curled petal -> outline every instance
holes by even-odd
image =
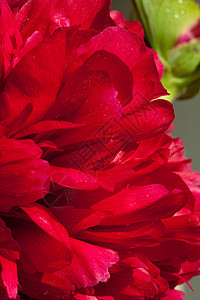
[[[49,164],[45,161],[40,158],[42,153],[41,149],[30,140],[23,140],[21,141],[12,139],[2,138],[0,141],[0,168],[1,172],[0,179],[1,211],[7,211],[13,207],[19,205],[27,204],[37,200],[44,197],[47,193],[49,188],[50,179],[49,174]]]
[[[149,99],[155,98],[162,95],[166,95],[166,91],[163,87],[159,80],[157,70],[154,61],[153,54],[151,50],[147,48],[142,40],[138,35],[128,31],[122,28],[110,27],[101,32],[100,34],[95,36],[91,38],[89,42],[80,46],[75,53],[78,58],[78,65],[83,63],[84,60],[90,56],[96,51],[100,50],[104,50],[115,55],[123,61],[129,68],[133,76],[134,83],[133,88],[133,94],[138,93]],[[152,82],[153,84],[150,90],[148,90],[143,80]],[[126,40],[126,43],[123,41]]]

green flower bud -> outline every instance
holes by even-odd
[[[198,91],[200,84],[200,9],[196,2],[189,0],[133,0],[134,8],[134,17],[140,20],[145,30],[145,36],[152,48],[156,50],[164,66],[164,74],[162,80],[163,84],[170,94],[167,100],[171,100],[175,98],[184,98],[193,96]]]

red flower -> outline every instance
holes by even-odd
[[[11,1],[1,0],[0,35],[1,99],[0,103],[1,119],[0,159],[1,229],[3,233],[0,240],[1,288],[2,297],[6,299],[5,288],[9,298],[16,298],[18,282],[21,294],[37,299],[127,299],[131,298],[144,299],[182,299],[182,294],[172,289],[184,278],[195,276],[199,258],[199,225],[197,221],[187,227],[184,222],[185,218],[195,219],[194,198],[180,170],[172,167],[175,156],[173,149],[177,143],[164,133],[172,122],[174,117],[172,105],[164,100],[152,100],[167,93],[158,79],[162,74],[162,67],[156,55],[144,44],[141,26],[136,22],[125,22],[122,16],[115,12],[110,15],[110,2],[105,0],[97,1],[39,1]],[[192,236],[184,232],[185,226]]]

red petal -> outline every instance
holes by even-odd
[[[185,208],[190,209],[188,210],[193,210],[194,206],[194,200],[195,202],[194,196],[193,196],[191,191],[190,190],[181,178],[181,177],[176,174],[165,169],[161,169],[151,174],[151,180],[153,183],[157,183],[162,184],[167,187],[168,190],[178,189],[184,191],[186,202],[187,200]]]
[[[72,283],[58,271],[59,272],[47,273],[36,273],[32,275],[24,274],[25,273],[20,273],[19,280],[22,292],[31,297],[31,298],[43,300],[56,299],[67,299],[69,298],[69,294],[74,290],[74,287]]]
[[[176,290],[172,290],[168,292],[166,296],[163,296],[159,299],[164,300],[184,300],[185,298],[184,293],[181,291]]]
[[[142,95],[148,99],[152,99],[162,95],[166,95],[166,91],[163,87],[159,80],[159,79],[152,52],[150,49],[148,49],[140,37],[136,34],[130,32],[121,28],[111,27],[104,30],[98,35],[91,38],[89,42],[81,46],[77,49],[75,58],[77,60],[76,56],[80,57],[77,67],[82,64],[85,59],[92,55],[96,51],[101,50],[105,50],[115,55],[123,61],[129,68],[132,73],[134,82],[133,91],[133,95],[138,93]],[[152,82],[152,86],[151,89],[147,89],[147,85],[143,84],[147,82]],[[126,43],[123,41],[126,40]]]
[[[2,219],[0,217],[0,228],[1,232],[0,241],[0,255],[8,260],[10,260],[14,262],[18,259],[19,259],[19,256],[20,248],[16,240],[14,240],[14,239],[9,228],[7,227],[6,226]]]
[[[59,90],[65,65],[66,53],[66,34],[65,29],[61,31],[58,31],[53,35],[51,39],[45,39],[39,46],[35,48],[26,55],[21,60],[8,76],[5,85],[4,91],[0,98],[1,98],[1,118],[5,119],[9,117],[14,117],[20,114],[20,113],[28,103],[32,103],[33,109],[31,114],[26,123],[31,123],[40,120],[55,100],[58,90]]]
[[[0,299],[3,300],[10,300],[10,298],[8,296],[6,289],[0,288]],[[18,296],[14,299],[18,300],[21,300],[19,296]]]
[[[19,141],[12,139],[1,138],[0,143],[0,151],[1,155],[0,160],[0,168],[1,172],[0,179],[1,211],[7,211],[14,206],[16,206],[30,203],[44,197],[48,191],[50,178],[49,177],[49,166],[47,162],[40,159],[42,153],[41,149],[30,140],[25,140]]]
[[[164,186],[160,185],[150,185],[148,186],[131,187],[124,189],[120,192],[111,197],[102,200],[91,206],[91,209],[96,210],[110,211],[116,216],[125,214],[133,212],[139,209],[143,209],[154,204],[156,200],[166,196],[169,192]]]
[[[111,23],[109,15],[110,0],[99,0],[91,1],[86,0],[78,1],[71,1],[69,2],[61,0],[52,1],[46,0],[33,1],[35,2],[29,1],[25,3],[17,14],[16,18],[17,20],[18,27],[21,28],[22,33],[25,40],[35,31],[40,31],[42,34],[47,33],[51,34],[57,29],[61,27],[67,27],[70,25],[79,25],[80,23],[82,29],[89,29],[90,26],[95,29],[102,28]]]
[[[48,225],[43,225],[43,226],[48,233],[44,231],[39,227],[29,220],[25,220],[24,215],[23,217],[24,219],[17,218],[13,218],[9,220],[9,226],[11,229],[15,238],[18,242],[22,250],[20,259],[18,264],[19,270],[23,272],[28,274],[32,274],[36,272],[53,272],[70,263],[71,261],[71,252],[66,244],[66,235],[64,241],[64,236],[66,232],[60,224],[60,229],[56,228],[59,234],[56,239],[51,236],[55,236],[56,231],[51,228],[45,228]],[[42,218],[40,224],[43,223]],[[63,229],[64,233],[61,233]]]
[[[108,218],[113,215],[112,214],[107,212],[97,211],[94,212],[89,209],[77,209],[71,206],[64,206],[66,207],[58,208],[53,208],[52,206],[51,210],[61,223],[65,226],[72,236],[76,235],[79,232],[87,229],[91,227],[94,227],[100,224],[104,219]]]
[[[120,11],[114,10],[110,12],[110,15],[116,26],[123,28],[125,27],[125,25],[126,21],[124,16],[123,13],[118,12]]]
[[[67,231],[46,208],[36,203],[35,205],[23,206],[19,207],[24,210],[28,216],[32,219],[32,221],[36,224],[48,234],[55,239],[62,243],[68,248],[70,248],[69,237]]]
[[[139,139],[145,139],[154,136],[167,130],[174,118],[174,112],[172,104],[168,101],[162,100],[157,100],[150,102],[146,102],[144,103],[142,98],[139,98],[135,101],[138,101],[138,105],[136,108],[132,102],[129,106],[125,107],[123,116],[120,121],[117,129],[123,136],[128,134],[129,138],[136,140]],[[123,129],[126,128],[126,130]]]
[[[17,26],[16,21],[14,17],[6,0],[1,0],[0,7],[1,11],[0,20],[0,41],[1,49],[4,59],[4,74],[6,74],[9,70],[12,59],[15,54],[20,48],[23,44],[23,42],[21,34]]]
[[[4,60],[2,51],[0,49],[0,80],[2,80],[4,75]]]
[[[42,34],[38,31],[36,31],[29,37],[24,45],[16,54],[13,59],[12,68],[14,68],[21,59],[33,49],[39,45],[39,44],[43,39]]]
[[[19,253],[20,249],[18,244],[13,238],[10,229],[7,228],[4,222],[0,219],[0,229],[1,233],[0,240],[0,262],[2,270],[1,272],[1,276],[3,283],[7,290],[7,293],[10,298],[16,298],[17,294],[18,277],[17,276],[17,266],[16,262],[19,258]],[[1,299],[5,299],[2,296]]]
[[[135,296],[144,296],[152,298],[158,293],[158,288],[156,284],[153,279],[147,271],[143,269],[134,269],[132,274],[133,278],[133,284],[130,286],[129,286],[122,291],[122,294],[129,295],[129,294],[131,290],[131,294]]]
[[[174,190],[173,192],[169,192],[164,186],[158,185],[145,185],[147,186],[135,187],[131,187],[123,190],[119,193],[109,198],[100,201],[95,204],[91,208],[94,210],[107,211],[113,214],[114,218],[110,217],[102,222],[102,225],[127,224],[142,222],[145,218],[145,221],[153,221],[171,216],[178,210],[180,210],[185,204],[186,200],[182,191]]]
[[[138,35],[143,39],[144,39],[144,31],[142,26],[140,22],[136,21],[126,21],[125,25],[125,29],[126,28],[130,31],[137,34]]]
[[[1,256],[0,257],[1,268],[2,267],[1,277],[5,286],[6,287],[9,298],[13,298],[16,299],[18,290],[17,285],[18,285],[17,266],[16,262],[13,262]]]
[[[154,55],[154,59],[157,69],[159,75],[159,79],[161,79],[163,75],[164,71],[164,67],[156,51],[152,49],[153,55]]]
[[[108,269],[110,267],[114,264],[119,260],[117,253],[112,250],[95,246],[75,239],[71,239],[72,249],[74,255],[73,256],[71,264],[62,270],[62,274],[64,275],[74,283],[77,288],[92,286],[96,285],[100,282],[105,282],[109,279],[110,275]]]
[[[104,28],[106,24],[107,24],[109,20],[109,16],[110,0],[80,0],[76,1],[71,1],[69,7],[70,13],[71,25],[81,24],[81,29],[86,29],[90,27],[96,29]]]
[[[42,35],[47,34],[51,34],[57,29],[61,27],[68,27],[70,23],[69,14],[69,6],[67,2],[63,0],[49,1],[51,0],[39,0],[35,1],[27,1],[21,8],[16,15],[16,19],[18,27],[23,35],[24,40],[28,40],[33,34],[38,33]]]
[[[138,148],[134,151],[133,155],[128,158],[127,161],[131,160],[133,158],[137,160],[142,159],[147,160],[148,158],[149,157],[156,152],[164,148],[164,149],[169,148],[172,138],[164,134],[160,134],[162,135],[156,135],[155,137],[146,139],[141,141],[140,142]]]
[[[101,180],[100,180],[91,174],[82,171],[77,169],[68,168],[64,168],[53,166],[51,166],[51,178],[52,182],[56,183],[62,186],[71,188],[75,189],[86,190],[93,190],[97,189],[101,187],[105,188],[107,190],[112,191],[114,187],[114,185],[109,182]]]
[[[200,241],[199,227],[200,225],[200,215],[192,213],[190,211],[186,214],[180,215],[176,215],[173,217],[169,219],[163,220],[164,225],[165,223],[166,229],[166,237],[172,238],[171,237],[181,240],[189,241],[193,240]]]
[[[55,103],[47,114],[45,118],[50,119],[54,118],[61,119],[78,123],[100,123],[100,124],[110,118],[118,118],[121,116],[122,110],[121,104],[117,98],[117,93],[113,86],[108,74],[104,69],[104,65],[98,68],[99,61],[100,62],[102,58],[96,55],[86,61],[68,80],[66,84],[57,96]]]
[[[16,117],[10,120],[9,119],[4,122],[2,122],[2,125],[5,126],[5,133],[4,133],[7,137],[11,137],[12,136],[18,131],[22,128],[25,122],[31,113],[33,108],[32,104],[30,102],[29,104],[25,106],[25,107],[20,114]]]
[[[80,294],[76,294],[74,297],[74,299],[79,300],[114,300],[114,298],[110,296],[102,296],[98,297],[85,295]]]
[[[14,136],[17,138],[19,138],[27,136],[33,134],[48,134],[58,133],[59,130],[63,130],[75,128],[80,127],[82,126],[78,124],[74,124],[70,122],[59,121],[53,120],[48,120],[50,121],[45,121],[34,124],[19,132]]]
[[[99,245],[108,247],[119,250],[121,249],[126,250],[132,247],[137,247],[147,245],[151,245],[157,243],[161,236],[163,236],[164,230],[164,225],[160,222],[151,222],[145,223],[141,221],[146,217],[144,216],[140,219],[140,223],[136,223],[129,225],[131,223],[130,218],[128,221],[126,220],[125,226],[113,226],[113,221],[111,226],[102,226],[94,228],[91,228],[85,231],[81,232],[77,234],[77,238],[86,240]],[[108,221],[109,224],[109,218]]]

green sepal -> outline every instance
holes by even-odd
[[[200,45],[198,41],[197,40],[193,40],[190,42],[181,44],[177,46],[168,52],[168,62],[171,67],[172,71],[176,76],[181,77],[189,76],[191,74],[195,72],[200,63]]]
[[[156,50],[160,56],[165,58],[168,50],[172,48],[179,37],[186,31],[194,25],[195,25],[200,17],[200,9],[198,5],[194,1],[190,0],[133,0],[136,15],[140,20],[145,30],[146,36],[152,48]]]

